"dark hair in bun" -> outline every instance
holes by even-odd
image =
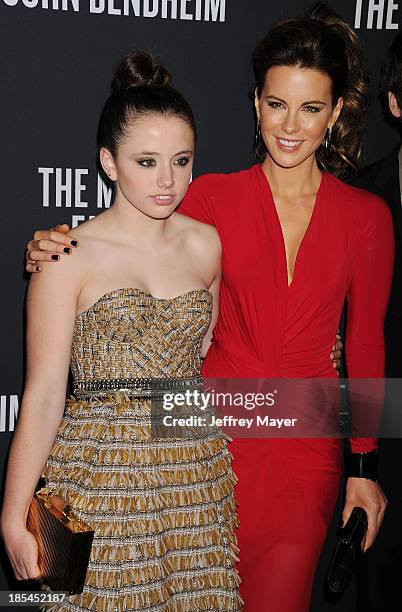
[[[124,138],[128,127],[141,116],[154,114],[167,116],[171,115],[176,116],[186,121],[196,135],[195,121],[191,107],[182,95],[170,85],[171,76],[168,70],[162,65],[157,63],[151,54],[144,50],[134,52],[125,57],[120,63],[115,73],[111,86],[112,93],[107,100],[101,113],[98,130],[98,148],[104,147],[110,150],[113,156],[117,155],[118,146]]]
[[[115,73],[111,86],[112,92],[117,93],[128,89],[134,86],[168,86],[171,82],[171,75],[167,69],[162,65],[157,63],[151,54],[146,51],[137,51],[125,57],[120,63]]]
[[[322,146],[316,152],[316,158],[320,167],[338,176],[346,175],[350,169],[355,170],[361,153],[364,123],[368,102],[368,86],[362,59],[362,49],[357,35],[346,21],[324,4],[320,2],[315,4],[307,17],[291,19],[279,23],[272,28],[256,47],[253,56],[253,63],[256,89],[259,96],[264,86],[266,73],[271,67],[283,65],[314,69],[328,75],[332,83],[332,98],[334,105],[341,96],[344,102],[340,115],[333,128],[329,154],[325,154]],[[256,144],[256,156],[259,161],[263,160],[267,152],[265,145],[260,138]]]

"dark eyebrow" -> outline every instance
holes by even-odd
[[[132,154],[135,155],[140,155],[157,156],[161,154],[157,152],[145,151],[140,151],[142,152],[134,153]],[[193,151],[189,149],[187,150],[181,151],[173,155],[175,156],[185,154],[193,154]]]
[[[302,104],[302,106],[308,105],[311,104],[319,104],[325,106],[326,104],[327,103],[319,100],[310,100],[312,101],[307,101]],[[267,95],[266,98],[272,98],[283,103],[284,104],[286,104],[286,102],[282,99],[276,96],[272,95]]]

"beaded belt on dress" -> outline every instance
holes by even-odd
[[[131,395],[141,397],[150,397],[168,392],[179,392],[201,386],[203,381],[201,376],[186,378],[135,378],[113,379],[98,379],[79,382],[74,381],[74,395],[78,398],[116,391],[123,391],[127,392]]]

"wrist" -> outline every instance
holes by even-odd
[[[6,532],[8,533],[13,532],[17,532],[26,529],[26,518],[27,512],[23,512],[21,508],[18,509],[18,512],[12,510],[8,505],[5,509],[3,506],[2,512],[0,516],[0,530],[2,534]]]
[[[376,449],[375,450],[360,453],[356,452],[352,452],[347,455],[345,463],[345,469],[346,477],[363,478],[369,479],[376,482],[378,478],[378,453]]]
[[[10,519],[6,518],[2,518],[0,522],[0,532],[3,539],[20,535],[22,532],[26,531],[26,525],[23,520],[18,520],[14,517]]]

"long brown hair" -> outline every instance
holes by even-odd
[[[332,82],[332,98],[334,106],[340,96],[344,102],[340,115],[333,128],[330,149],[326,155],[322,145],[316,152],[316,158],[320,167],[338,176],[343,176],[356,169],[361,154],[364,123],[369,100],[367,79],[363,65],[361,44],[351,25],[321,2],[315,5],[307,17],[286,20],[276,24],[257,45],[253,54],[253,63],[256,91],[259,96],[264,86],[266,73],[273,66],[283,65],[315,69],[328,75]],[[260,162],[266,157],[267,150],[261,138],[257,138],[255,148],[256,157]]]

